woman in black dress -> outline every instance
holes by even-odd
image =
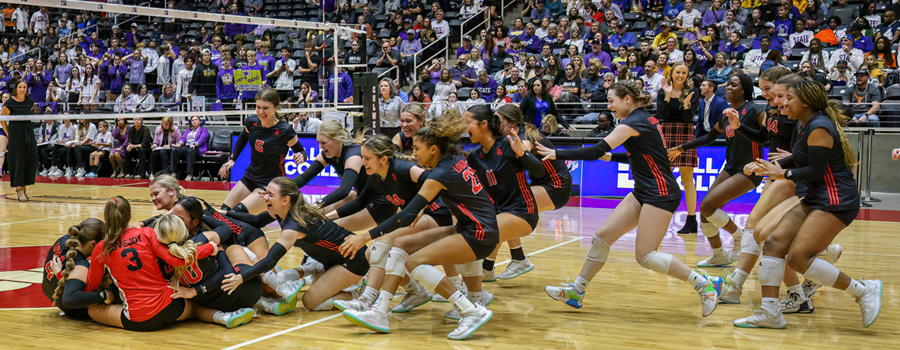
[[[20,202],[25,202],[29,200],[26,190],[26,186],[34,184],[38,160],[37,147],[31,120],[21,120],[19,121],[0,122],[9,139],[8,155],[10,167],[10,185],[16,187],[17,197]],[[16,87],[11,91],[12,95],[3,106],[1,115],[32,115],[35,104],[27,94],[28,88],[26,81],[18,81],[10,85]]]

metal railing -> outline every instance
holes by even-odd
[[[460,39],[459,43],[462,44],[464,36],[470,33],[485,27],[489,26],[489,17],[484,15],[489,10],[486,8],[480,11],[464,21],[460,25]],[[471,21],[479,18],[483,18],[481,22],[478,22],[476,26],[468,31],[466,31],[466,25]]]
[[[383,77],[387,76],[392,72],[396,72],[397,76],[395,77],[390,77],[394,80],[396,80],[400,78],[399,68],[399,64],[393,66],[387,70],[378,75],[378,80],[380,81]]]
[[[417,84],[419,76],[418,74],[420,66],[423,66],[424,64],[441,55],[441,51],[443,51],[445,58],[445,64],[449,58],[449,53],[450,43],[449,41],[450,35],[448,34],[431,43],[413,56],[413,85]],[[437,44],[443,42],[445,46],[445,50],[437,50],[439,51],[427,58],[422,60],[422,62],[418,62],[418,58],[420,54],[424,54],[428,49]]]

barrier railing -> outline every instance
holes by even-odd
[[[485,14],[489,10],[486,8],[480,11],[464,21],[460,25],[460,38],[459,43],[462,44],[464,36],[489,25],[489,18]],[[467,31],[466,28],[468,23],[479,18],[483,20],[479,21],[474,27]]]
[[[450,35],[446,35],[433,42],[414,55],[413,56],[413,85],[417,84],[419,76],[418,72],[420,67],[429,62],[433,59],[441,55],[442,51],[445,57],[445,63],[449,58],[449,51],[450,43],[449,41]],[[418,60],[420,54],[425,54],[429,48],[441,43],[445,45],[445,50],[438,50],[436,53],[429,57],[424,59],[420,62]]]

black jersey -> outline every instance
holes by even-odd
[[[442,158],[428,177],[429,180],[434,180],[442,184],[447,189],[440,192],[440,198],[450,209],[457,220],[457,231],[481,242],[485,245],[495,245],[499,243],[499,232],[494,204],[489,195],[482,185],[475,171],[461,155],[447,155]]]
[[[570,194],[572,183],[572,178],[564,160],[555,159],[553,160],[543,160],[542,164],[546,170],[546,175],[542,177],[535,177],[533,174],[529,173],[531,180],[531,185],[539,185],[567,192],[566,194]],[[542,135],[538,143],[548,148],[555,149],[553,144],[546,136]],[[522,126],[519,130],[518,136],[523,140],[527,140],[526,128]]]
[[[640,200],[647,202],[657,202],[675,200],[680,200],[681,192],[672,173],[662,132],[662,125],[643,108],[637,108],[626,118],[618,123],[626,125],[637,131],[639,135],[628,138],[623,144],[628,154],[634,181],[634,196]]]
[[[719,128],[723,130],[726,137],[726,161],[725,168],[733,172],[741,172],[745,165],[762,157],[762,145],[745,137],[738,135],[728,122],[728,117],[720,118],[717,123]],[[761,128],[758,121],[759,113],[764,112],[762,107],[750,101],[746,101],[741,107],[737,109],[742,126],[757,129]]]
[[[333,166],[339,177],[342,177],[345,170],[345,165],[348,159],[353,156],[357,156],[361,158],[360,147],[358,144],[344,144],[342,147],[341,155],[329,158],[323,156],[324,161],[329,165]],[[361,168],[355,183],[354,182],[353,186],[359,194],[365,187],[367,179],[367,175],[364,169]]]
[[[412,151],[413,147],[413,137],[407,137],[404,135],[406,134],[401,131],[402,132],[398,133],[400,140],[401,147],[400,148],[400,152],[404,152],[407,153]]]
[[[295,138],[296,134],[292,127],[286,122],[279,120],[274,126],[267,128],[262,127],[262,123],[257,116],[254,115],[247,118],[245,122],[245,127],[248,132],[248,140],[251,151],[251,157],[249,166],[246,170],[245,174],[253,178],[260,179],[270,179],[281,176],[285,176],[284,169],[284,160],[288,152],[288,142]]]
[[[218,212],[209,204],[204,200],[198,198],[204,207],[203,214],[204,217],[209,217],[222,222],[228,225],[232,232],[231,237],[219,244],[225,246],[236,244],[246,247],[251,243],[260,237],[264,236],[260,230],[260,229],[236,219],[227,217]]]
[[[770,148],[770,153],[777,152],[777,148],[790,151],[793,144],[794,136],[797,131],[796,126],[797,122],[781,115],[776,108],[769,108],[767,111],[766,128],[768,139],[768,144]]]
[[[51,263],[55,257],[59,257],[63,267],[65,267],[67,256],[69,249],[66,244],[70,238],[69,234],[65,234],[54,243],[46,255],[42,281],[42,290],[46,297],[51,300],[55,291],[62,276],[62,271],[55,274],[52,272]],[[79,251],[75,250],[76,254],[75,261],[76,266],[82,266],[88,268],[90,265],[87,257]]]
[[[814,181],[802,181],[807,187],[807,192],[803,201],[814,208],[829,211],[839,211],[856,209],[860,207],[859,191],[851,170],[846,163],[839,133],[835,124],[826,116],[819,112],[813,116],[800,132],[798,141],[793,148],[793,158],[797,168],[810,166],[808,138],[812,131],[818,128],[825,128],[833,138],[833,145],[831,149],[825,174],[822,180]]]
[[[301,249],[309,256],[321,262],[325,263],[331,261],[343,259],[339,251],[339,247],[344,242],[346,237],[354,235],[354,234],[333,222],[329,220],[322,220],[314,217],[308,216],[303,219],[306,221],[306,228],[304,228],[289,215],[288,217],[279,221],[282,230],[293,230],[301,233],[305,236],[295,241],[294,246]]]
[[[511,147],[507,138],[503,137],[495,141],[491,147],[485,151],[480,144],[468,154],[468,163],[476,172],[482,184],[486,186],[487,192],[494,201],[497,213],[509,212],[528,220],[532,219],[536,222],[538,214],[536,201],[527,181],[524,167]]]
[[[372,190],[377,193],[398,208],[402,208],[416,196],[420,187],[411,177],[410,170],[415,164],[412,162],[395,158],[390,161],[387,178],[383,179],[379,176],[369,176],[366,186],[366,190],[369,190],[369,186],[373,186]],[[427,178],[429,170],[421,175]]]

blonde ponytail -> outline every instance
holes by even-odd
[[[185,264],[180,266],[173,266],[173,274],[169,281],[171,285],[178,287],[180,279],[185,269],[197,261],[197,246],[195,242],[188,240],[188,231],[183,221],[177,216],[173,214],[163,214],[154,223],[153,228],[160,243],[167,245],[170,254],[185,261]]]

